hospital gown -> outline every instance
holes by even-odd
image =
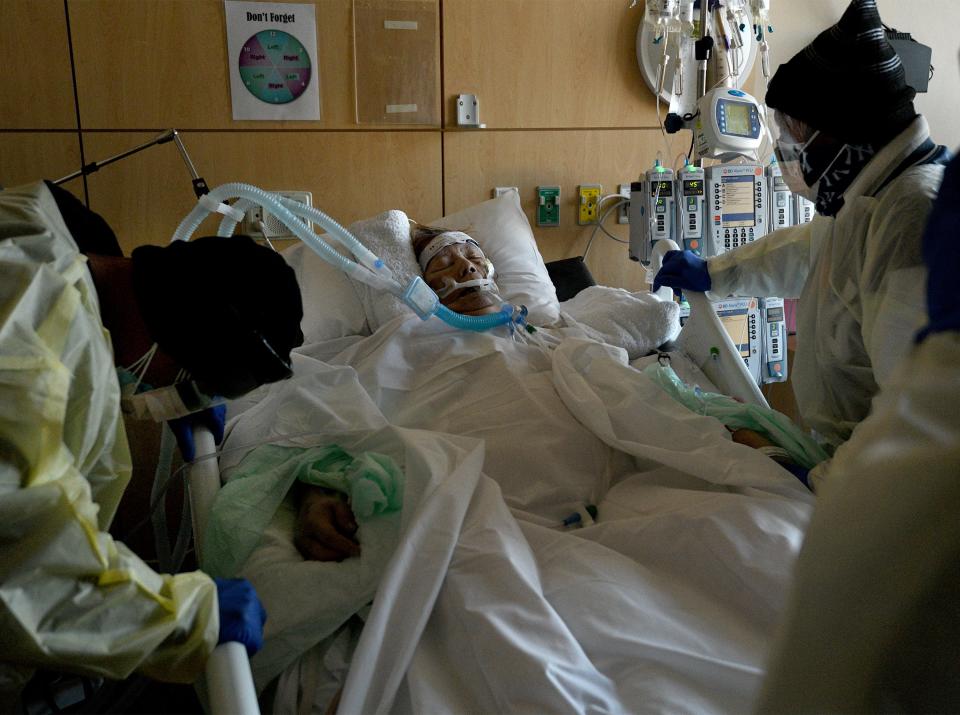
[[[871,400],[912,346],[913,337],[926,319],[924,292],[926,274],[921,249],[923,229],[943,174],[943,166],[927,165],[910,168],[881,189],[886,178],[928,138],[927,122],[921,116],[877,154],[844,193],[845,205],[835,217],[817,215],[811,223],[780,230],[765,238],[708,261],[713,293],[799,298],[797,327],[798,341],[792,380],[802,420],[834,449],[849,438],[857,424],[867,416]]]
[[[119,408],[119,390],[108,333],[102,326],[94,283],[46,187],[38,184],[0,192],[0,387],[0,708],[4,711],[35,667],[52,668],[122,679],[135,669],[167,681],[193,681],[216,643],[219,625],[215,584],[204,574],[159,575],[106,533],[130,475],[131,461]]]

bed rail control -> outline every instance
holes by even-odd
[[[210,713],[214,715],[259,715],[260,711],[246,648],[239,643],[229,642],[216,647],[207,662],[205,673],[205,687],[199,688],[206,691]],[[207,519],[220,486],[220,476],[213,434],[204,426],[195,426],[194,433],[197,457],[189,470],[188,484],[197,556],[200,560]]]

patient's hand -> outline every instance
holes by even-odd
[[[774,446],[773,442],[757,432],[746,428],[732,430],[732,441],[757,449],[763,447]]]
[[[307,485],[302,485],[301,498],[295,533],[295,545],[305,559],[323,561],[341,561],[347,558],[360,555],[360,547],[355,537],[357,525],[349,504],[337,493]]]

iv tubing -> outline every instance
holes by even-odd
[[[239,198],[243,204],[236,208],[247,208],[254,203],[268,208],[299,238],[322,258],[354,278],[372,287],[385,290],[414,307],[408,297],[416,286],[417,278],[405,290],[386,266],[341,225],[321,211],[290,200],[282,201],[275,195],[248,184],[230,183],[215,188],[208,195],[207,204],[210,200],[221,202],[231,198]],[[459,329],[481,331],[509,323],[522,323],[526,316],[526,310],[505,302],[497,313],[477,316],[462,315],[446,308],[437,299],[431,311],[425,313],[415,307],[422,319],[434,314],[448,324]],[[171,240],[188,240],[206,217],[210,210],[199,201],[177,228]],[[304,215],[316,222],[356,256],[359,263],[346,258],[310,229],[296,214]],[[219,235],[231,235],[237,221],[226,217],[220,224]]]

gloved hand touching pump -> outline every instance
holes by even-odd
[[[682,251],[674,250],[665,253],[662,267],[655,277],[652,290],[657,291],[661,286],[668,286],[677,289],[705,292],[711,289],[711,284],[706,261],[689,250]]]
[[[251,583],[245,579],[234,579],[214,578],[218,594],[220,622],[218,645],[229,642],[238,642],[246,647],[248,655],[252,656],[261,649],[263,642],[263,629],[267,615]]]

